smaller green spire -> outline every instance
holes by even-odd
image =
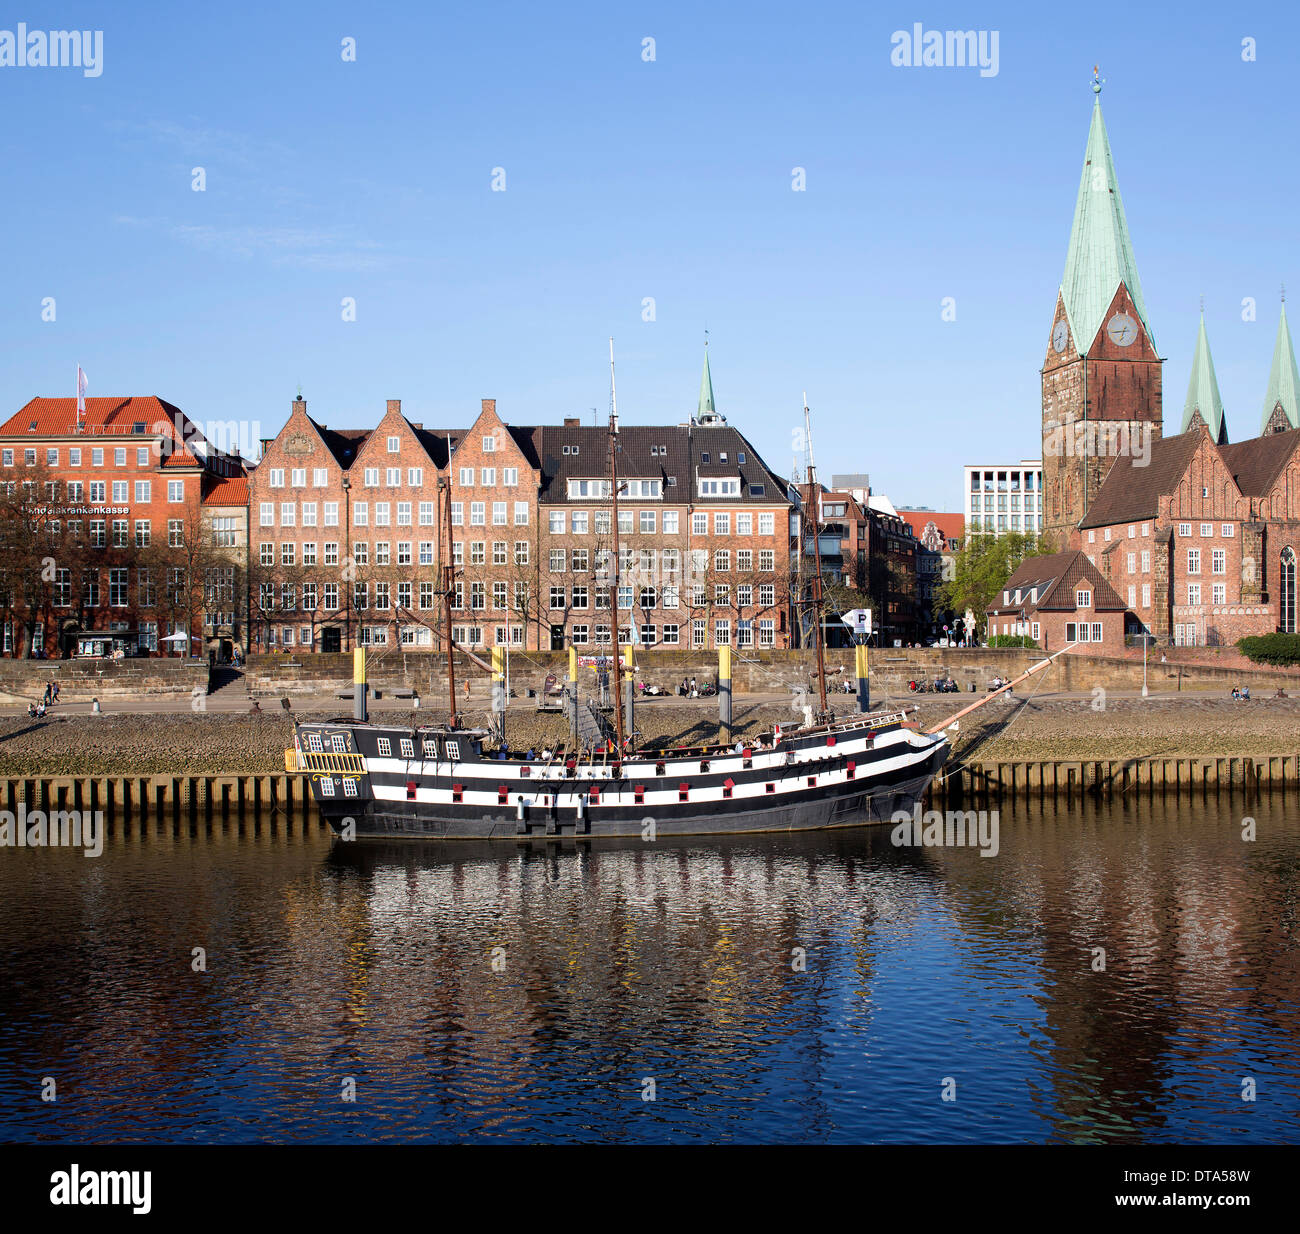
[[[1280,405],[1288,423],[1286,427],[1291,429],[1300,428],[1300,380],[1283,301],[1280,320],[1268,386],[1264,403],[1261,432],[1265,432],[1276,408]]]
[[[716,414],[708,353],[708,343],[706,337],[704,358],[697,415],[697,421],[706,423],[706,418],[713,418]]]
[[[1198,412],[1217,444],[1227,444],[1227,434],[1223,407],[1205,326],[1204,314],[1202,310],[1183,417],[1182,432],[1188,432],[1194,414]]]

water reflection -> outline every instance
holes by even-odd
[[[894,848],[885,829],[774,837],[549,846],[334,843],[325,835],[165,836],[114,840],[97,861],[69,852],[0,851],[0,953],[6,1032],[0,1035],[0,1135],[7,1139],[142,1140],[938,1141],[1292,1141],[1300,1130],[1296,894],[1300,825],[1279,800],[1253,806],[1259,839],[1243,843],[1239,807],[1028,808],[1002,820],[1000,851]],[[40,1102],[40,1080],[57,1079],[58,1102]],[[1241,1101],[1243,1076],[1258,1085],[1254,1103]],[[940,1101],[944,1078],[956,1081],[957,1101]],[[345,1078],[355,1079],[357,1101],[341,1101]]]

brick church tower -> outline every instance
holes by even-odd
[[[1095,100],[1066,261],[1042,368],[1044,530],[1062,549],[1071,545],[1071,535],[1096,496],[1111,465],[1120,454],[1144,452],[1147,440],[1162,436],[1162,360],[1156,352],[1100,106],[1101,80],[1093,78]]]

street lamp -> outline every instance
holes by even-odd
[[[1144,626],[1143,635],[1143,647],[1144,651],[1143,662],[1143,674],[1142,697],[1147,698],[1149,693],[1147,679],[1147,670],[1148,650],[1150,637],[1149,633]]]

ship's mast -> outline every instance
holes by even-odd
[[[619,537],[619,515],[618,498],[619,486],[617,462],[619,429],[616,400],[614,346],[612,336],[610,340],[611,406],[609,425],[609,444],[612,509],[613,563],[610,605],[614,659],[614,694],[613,698],[618,744],[617,757],[621,760],[624,752],[623,691],[621,652],[618,627],[619,617],[618,601],[621,572],[621,557]]]
[[[815,555],[815,566],[812,587],[813,633],[816,652],[817,681],[821,715],[825,715],[828,709],[826,696],[822,624],[823,618],[823,587],[820,560],[820,501],[816,486],[815,469],[809,409],[804,391],[805,438],[807,449],[807,484],[812,512],[812,527]]]
[[[448,662],[449,710],[449,727],[456,728],[458,724],[454,667],[454,650],[451,608],[454,584],[454,568],[452,564],[451,539],[451,463],[449,438],[449,452],[447,476],[441,481],[442,497],[442,509],[440,513],[445,534],[442,574],[444,621],[444,639]]]

